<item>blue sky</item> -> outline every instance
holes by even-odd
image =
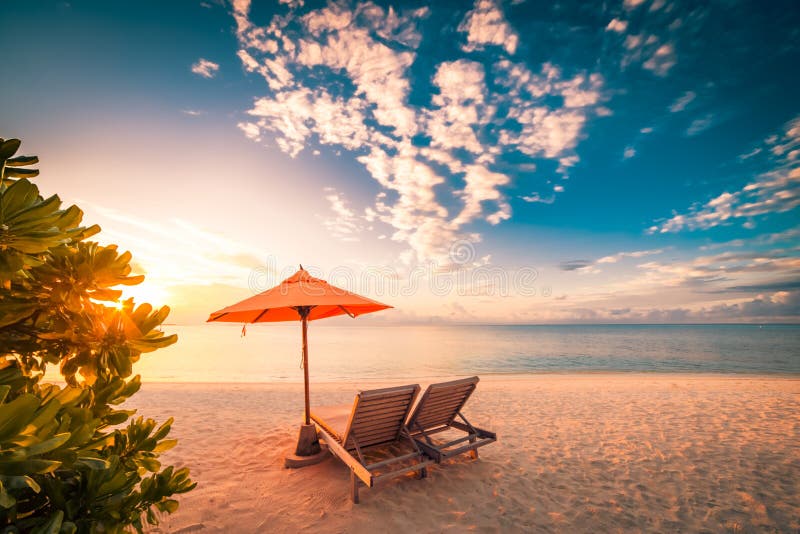
[[[42,159],[40,186],[84,207],[89,221],[102,223],[105,238],[131,249],[149,280],[136,296],[173,304],[176,321],[191,322],[277,279],[300,261],[342,285],[391,301],[398,309],[385,320],[481,322],[659,322],[796,321],[800,315],[800,110],[795,93],[800,79],[800,10],[794,2],[678,2],[667,0],[627,0],[602,4],[579,2],[439,2],[435,3],[237,2],[5,2],[0,36],[10,78],[4,82],[0,137],[22,137],[24,149]]]

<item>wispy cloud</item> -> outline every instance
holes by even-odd
[[[623,159],[629,159],[635,156],[636,154],[636,149],[632,146],[627,146],[624,150],[623,155]]]
[[[249,18],[249,1],[238,0],[233,11],[241,47],[238,54],[246,70],[264,77],[269,93],[257,99],[239,128],[252,140],[271,141],[292,158],[304,150],[327,144],[351,152],[383,190],[372,205],[352,212],[371,212],[375,223],[391,226],[390,238],[409,247],[405,259],[428,260],[446,255],[452,242],[461,239],[481,239],[479,234],[464,227],[480,220],[493,226],[511,217],[511,208],[502,190],[536,157],[558,161],[557,173],[565,175],[578,161],[575,151],[588,118],[603,106],[603,80],[598,74],[579,72],[565,77],[558,65],[544,64],[538,72],[508,58],[516,49],[518,39],[494,1],[478,0],[459,26],[467,38],[467,57],[443,62],[434,67],[431,82],[436,89],[429,104],[410,103],[411,78],[409,72],[416,58],[416,48],[421,41],[420,24],[429,14],[428,8],[398,12],[369,3],[332,3],[297,16],[294,11],[274,18],[265,28],[254,25]],[[497,157],[513,150],[525,156],[517,171],[500,165]],[[495,58],[490,69],[470,58],[469,53],[482,47]],[[345,76],[352,90],[338,80]],[[503,91],[490,91],[488,87],[502,87]]]
[[[624,33],[626,30],[628,25],[627,21],[615,18],[610,21],[606,27],[606,30],[618,33]]]
[[[263,268],[265,260],[259,257],[259,252],[250,246],[178,218],[157,222],[141,218],[134,214],[80,200],[89,218],[102,224],[103,230],[99,236],[102,242],[121,242],[132,248],[137,267],[146,277],[145,283],[140,286],[124,289],[125,294],[149,300],[154,304],[163,304],[174,287],[185,285],[203,286],[218,283],[241,287],[243,281],[247,281],[255,268]]]
[[[686,135],[690,137],[698,135],[706,130],[711,127],[714,123],[715,118],[713,114],[707,114],[704,116],[693,120],[689,126],[686,131]]]
[[[560,270],[568,272],[574,272],[578,274],[598,274],[603,271],[598,266],[603,265],[615,264],[622,260],[629,258],[637,259],[652,255],[662,254],[664,249],[654,249],[652,250],[645,250],[626,252],[621,252],[592,260],[588,259],[580,259],[561,262],[559,265]]]
[[[800,273],[800,258],[796,249],[774,249],[763,251],[729,251],[707,256],[699,256],[690,260],[663,262],[654,261],[643,263],[637,266],[646,274],[646,280],[650,283],[671,286],[707,286],[704,291],[713,291],[715,287],[729,292],[734,287],[738,287],[740,292],[745,286],[751,286],[757,290],[765,284],[775,287],[786,288],[787,281],[796,280]]]
[[[329,187],[325,189],[325,198],[328,200],[333,216],[324,219],[324,224],[331,234],[333,236],[344,241],[359,241],[359,235],[364,229],[365,217],[357,214],[352,210],[343,194]]]
[[[660,77],[665,77],[677,63],[677,56],[675,50],[675,45],[671,42],[666,42],[655,34],[640,33],[636,34],[628,34],[623,43],[624,52],[620,63],[623,69],[631,65],[636,64]]]
[[[623,0],[623,5],[624,9],[630,11],[643,4],[645,0]]]
[[[203,58],[201,58],[191,66],[191,71],[205,78],[213,78],[217,73],[219,69],[219,64],[213,62]]]
[[[555,201],[555,194],[548,197],[542,197],[538,192],[534,192],[529,195],[520,196],[520,198],[526,202],[533,203],[553,204]]]
[[[667,75],[677,62],[674,44],[668,42],[659,45],[646,61],[642,64],[644,68],[651,71],[657,75],[663,77]]]
[[[717,304],[709,304],[687,307],[660,307],[656,306],[616,307],[595,306],[590,308],[578,306],[565,307],[562,311],[550,314],[558,322],[591,322],[667,324],[753,321],[751,322],[792,320],[800,314],[800,291],[777,291],[764,293],[753,298],[733,299]]]
[[[674,113],[684,111],[688,105],[696,99],[697,95],[694,91],[687,91],[673,102],[669,107],[669,112]]]
[[[781,213],[791,211],[800,205],[800,167],[796,158],[797,153],[795,148],[800,142],[800,121],[796,118],[785,125],[783,132],[779,135],[770,136],[765,142],[771,153],[773,170],[760,174],[755,180],[732,192],[724,192],[704,203],[696,203],[684,214],[675,213],[671,218],[657,222],[648,229],[648,233],[669,233],[684,230],[707,229],[741,219],[751,219],[773,213]]]
[[[601,264],[608,263],[616,263],[622,259],[629,258],[640,258],[652,255],[662,254],[665,251],[662,249],[654,249],[650,250],[646,250],[626,252],[621,252],[611,255],[602,257],[595,262]]]
[[[637,66],[659,77],[667,77],[678,62],[677,46],[681,36],[679,31],[683,22],[663,0],[653,0],[650,4],[649,14],[643,18],[636,12],[636,8],[645,3],[645,0],[623,0],[624,11],[620,13],[607,24],[605,31],[618,35],[616,42],[620,47],[620,66],[622,70]]]
[[[757,147],[745,153],[739,155],[738,158],[739,161],[745,161],[754,157],[762,153],[763,149],[761,147]]]
[[[576,260],[572,260],[561,262],[558,267],[563,271],[571,272],[575,271],[580,272],[598,272],[594,268],[594,262],[590,260],[580,259]]]

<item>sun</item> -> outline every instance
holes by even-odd
[[[132,298],[136,304],[148,303],[156,307],[165,305],[169,299],[170,295],[168,290],[156,284],[146,282],[139,285],[121,288],[123,289],[123,299]]]

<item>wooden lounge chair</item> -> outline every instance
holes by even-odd
[[[359,503],[358,486],[360,482],[371,488],[378,483],[417,470],[420,479],[427,476],[426,466],[432,463],[422,452],[411,437],[405,424],[412,405],[420,390],[420,385],[412,385],[365,391],[358,393],[352,406],[324,407],[312,409],[311,418],[317,426],[320,437],[328,446],[330,451],[351,469],[351,497],[354,503]],[[376,453],[383,457],[377,461],[368,462],[367,456],[373,457]]]
[[[496,434],[473,426],[467,420],[461,412],[463,407],[476,387],[480,378],[474,377],[430,385],[420,399],[407,423],[412,436],[425,454],[439,463],[443,460],[465,452],[470,452],[473,458],[478,459],[478,448],[496,441]],[[455,439],[435,441],[431,435],[455,429],[460,436]],[[456,417],[462,420],[457,422]]]

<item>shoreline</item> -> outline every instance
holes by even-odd
[[[570,378],[576,379],[609,377],[664,378],[672,377],[686,379],[768,379],[800,381],[800,373],[774,372],[698,372],[668,371],[614,371],[600,370],[596,371],[555,371],[528,373],[479,373],[436,376],[411,377],[406,379],[371,377],[361,378],[310,378],[311,387],[315,384],[356,384],[361,383],[374,384],[435,383],[477,375],[482,383],[487,382],[520,381],[549,377]],[[212,385],[216,386],[233,385],[264,386],[302,384],[304,383],[299,377],[295,379],[264,381],[196,381],[162,380],[149,378],[142,384],[185,385]]]

